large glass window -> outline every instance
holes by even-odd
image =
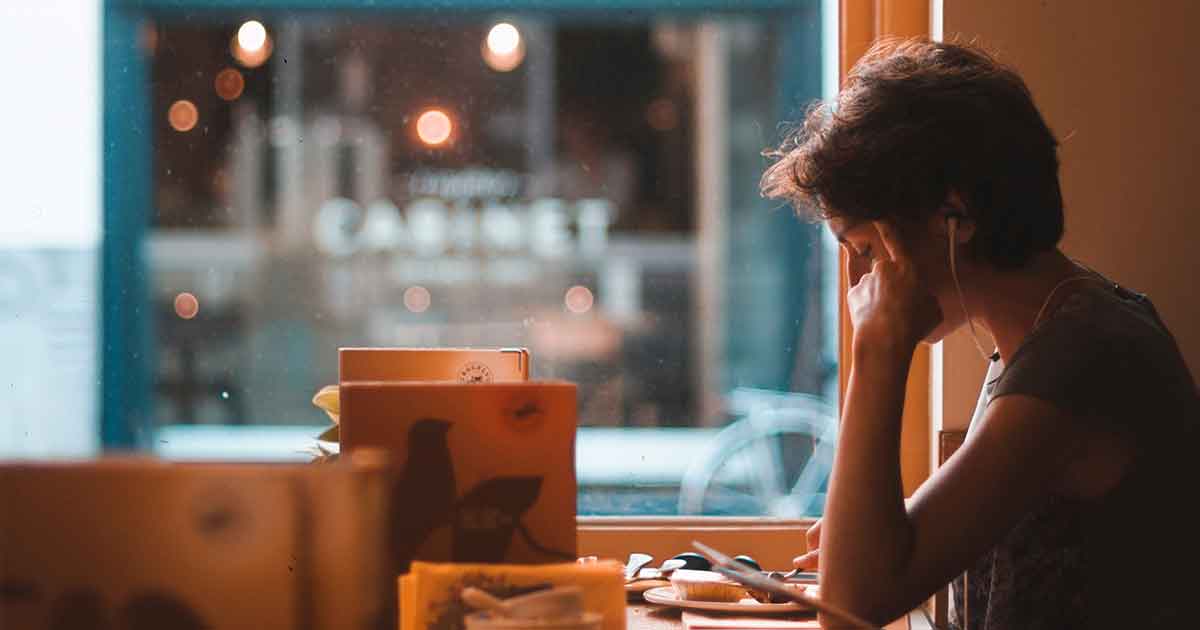
[[[145,124],[107,148],[109,187],[115,162],[147,160],[144,210],[110,202],[105,209],[109,245],[140,247],[131,265],[107,263],[104,303],[133,324],[105,328],[127,344],[106,344],[104,430],[128,445],[176,458],[303,460],[325,420],[309,401],[319,387],[336,382],[338,346],[525,346],[532,352],[534,378],[566,378],[579,384],[578,470],[581,514],[811,515],[820,513],[835,429],[836,361],[835,254],[820,230],[758,196],[763,150],[779,139],[778,121],[796,118],[822,88],[821,3],[637,3],[617,11],[570,1],[493,13],[475,4],[361,10],[355,2],[329,1],[314,11],[236,9],[236,3],[163,3],[163,10],[121,10],[138,42],[129,52],[142,72],[106,74],[105,92],[140,92]],[[113,401],[144,400],[144,414],[126,414]]]

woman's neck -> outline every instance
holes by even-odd
[[[1003,360],[1007,361],[1032,330],[1039,313],[1046,307],[1042,317],[1043,321],[1063,296],[1072,290],[1070,284],[1059,286],[1066,279],[1083,274],[1084,270],[1056,249],[1036,256],[1023,268],[1014,272],[991,270],[978,270],[973,273],[977,280],[968,291],[967,302],[978,305],[970,311],[977,326],[986,329],[992,337]]]

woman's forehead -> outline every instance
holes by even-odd
[[[840,242],[844,242],[849,238],[853,237],[858,238],[870,238],[877,234],[871,221],[845,219],[838,217],[834,217],[827,220],[827,225],[834,237]]]

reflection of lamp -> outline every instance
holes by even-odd
[[[231,53],[234,58],[245,67],[252,68],[260,66],[270,57],[273,47],[271,39],[262,23],[256,20],[251,20],[242,24],[233,38],[231,45]]]
[[[448,114],[438,109],[429,109],[419,115],[416,125],[416,131],[419,139],[425,144],[431,146],[438,146],[447,142],[451,137],[453,130],[452,121]]]
[[[594,303],[594,297],[592,292],[587,287],[580,285],[575,285],[568,289],[565,295],[564,300],[566,308],[573,313],[578,314],[582,314],[588,312],[592,307]]]
[[[198,111],[195,105],[189,100],[177,100],[169,107],[167,117],[170,125],[175,131],[182,132],[187,132],[194,128],[198,121]]]
[[[252,53],[258,52],[265,46],[267,39],[267,35],[266,30],[262,23],[256,20],[250,20],[241,25],[236,36],[238,46],[247,52]]]
[[[525,44],[517,28],[512,24],[505,22],[499,22],[489,30],[481,48],[481,53],[486,64],[494,70],[501,72],[509,72],[521,64],[525,55]]]
[[[404,291],[403,300],[406,309],[414,313],[422,313],[426,311],[431,304],[431,292],[423,286],[417,285],[408,288]]]
[[[241,73],[237,70],[233,68],[225,68],[218,73],[214,80],[214,88],[219,97],[226,101],[233,101],[240,97],[243,92],[245,85],[244,79]]]

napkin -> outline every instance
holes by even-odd
[[[582,588],[585,610],[603,615],[603,630],[625,630],[625,598],[622,565],[614,560],[588,564],[566,563],[538,565],[430,563],[417,561],[412,564],[410,572],[399,579],[400,630],[463,630],[463,617],[473,611],[460,600],[461,590],[468,586],[480,588],[502,599],[550,587],[574,585]]]

